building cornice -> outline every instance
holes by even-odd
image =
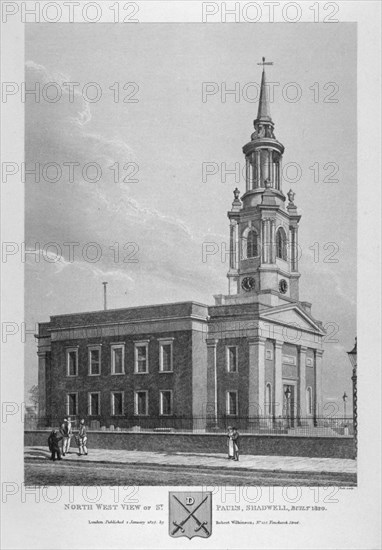
[[[51,333],[72,330],[92,329],[96,328],[99,329],[109,327],[123,325],[132,325],[159,322],[163,323],[169,321],[178,321],[193,320],[207,323],[207,318],[202,316],[194,315],[188,316],[179,316],[160,318],[150,318],[135,320],[124,320],[113,322],[103,322],[79,325],[69,325],[62,327],[56,327],[48,328],[47,331]]]

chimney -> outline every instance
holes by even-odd
[[[104,282],[102,283],[104,287],[104,310],[107,310],[107,286],[108,282]]]

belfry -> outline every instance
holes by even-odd
[[[39,369],[39,414],[47,426],[67,415],[76,420],[86,416],[94,428],[155,429],[159,426],[171,429],[192,430],[225,429],[226,424],[233,423],[243,431],[269,430],[280,433],[318,424],[322,403],[322,365],[324,328],[311,314],[311,304],[299,298],[298,241],[299,216],[292,189],[285,196],[282,178],[282,161],[284,147],[275,136],[264,67],[268,64],[263,57],[260,100],[251,139],[243,148],[246,166],[246,186],[241,198],[239,189],[234,189],[234,200],[228,215],[230,226],[230,246],[227,294],[215,295],[215,305],[211,306],[194,302],[170,303],[52,316],[49,322],[39,324],[38,345]]]

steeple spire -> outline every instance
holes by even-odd
[[[269,89],[267,85],[266,76],[264,66],[267,65],[273,65],[273,62],[266,62],[263,56],[262,62],[257,64],[263,66],[262,77],[261,81],[260,94],[257,117],[254,121],[255,132],[251,136],[251,140],[255,140],[263,137],[275,139],[274,132],[274,124],[272,120],[270,110]]]
[[[261,83],[259,104],[258,109],[257,120],[266,122],[267,121],[272,121],[270,111],[269,100],[269,96],[268,89],[266,81],[266,76],[264,66],[267,65],[273,65],[273,62],[265,62],[265,57],[262,58],[262,63],[257,64],[263,66],[262,78]]]

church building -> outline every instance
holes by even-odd
[[[229,212],[230,248],[227,294],[214,296],[215,304],[210,306],[194,302],[174,303],[52,316],[49,322],[39,324],[38,343],[40,414],[48,426],[69,415],[75,420],[83,417],[92,427],[198,429],[225,428],[227,424],[236,424],[240,429],[250,431],[316,425],[322,404],[322,365],[324,328],[311,314],[311,303],[299,299],[298,233],[300,218],[291,189],[285,196],[282,178],[282,162],[284,147],[275,137],[263,60],[263,68],[258,112],[251,139],[243,148],[246,164],[246,188],[243,195],[235,188],[232,206]]]

